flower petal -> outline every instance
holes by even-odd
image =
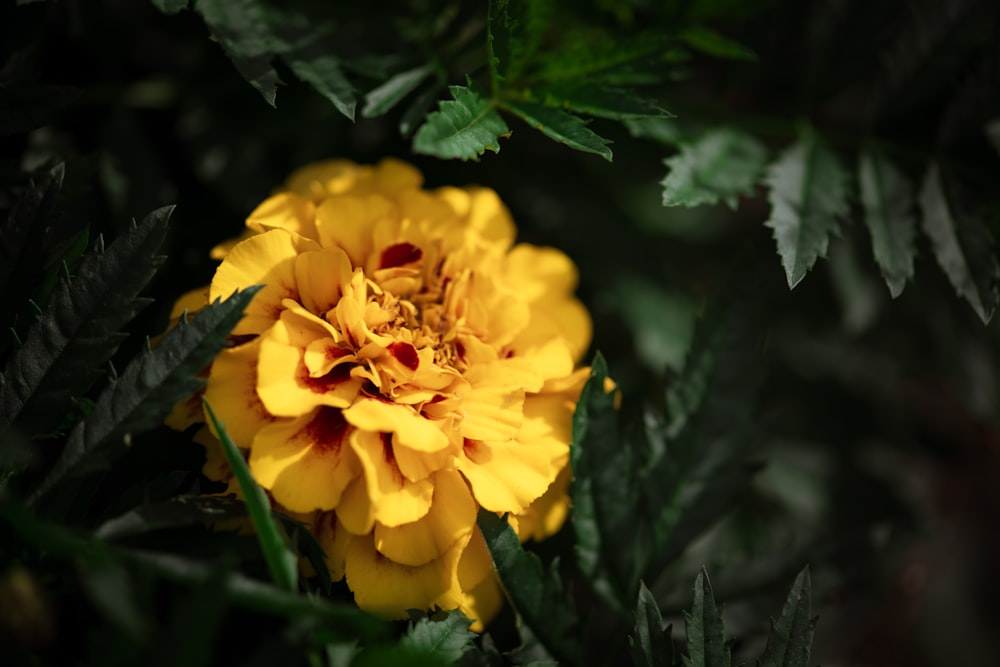
[[[313,240],[318,240],[315,224],[315,205],[309,200],[291,192],[285,192],[273,195],[256,207],[247,218],[246,224],[249,229],[259,232],[264,232],[274,229],[282,229]]]
[[[346,486],[360,473],[360,467],[347,442],[349,427],[339,411],[333,408],[321,407],[298,419],[278,421],[260,430],[254,439],[249,460],[250,469],[255,479],[266,489],[270,490],[275,500],[293,512],[307,512],[315,510],[329,510],[336,507]]]
[[[497,512],[521,512],[544,493],[556,476],[556,460],[568,452],[568,445],[553,440],[534,442],[529,445],[517,441],[487,443],[475,440],[466,440],[461,454],[456,461],[456,466],[469,482],[476,500],[486,509]]]
[[[417,521],[390,528],[376,522],[374,533],[375,546],[378,551],[395,562],[411,566],[422,565],[442,556],[460,539],[466,539],[476,525],[477,506],[464,480],[456,471],[438,471],[433,478],[434,489],[432,505],[426,515]]]
[[[256,393],[258,360],[262,341],[259,337],[247,343],[220,351],[213,362],[205,389],[205,398],[212,406],[233,441],[238,447],[249,448],[257,431],[274,422],[275,418],[266,408]]]
[[[474,632],[481,632],[488,623],[493,619],[503,606],[504,598],[491,558],[480,530],[476,528],[459,561],[458,568],[458,577],[463,594],[463,601],[459,608],[466,617],[475,620],[470,627]]]
[[[374,519],[384,525],[392,527],[418,520],[428,513],[432,502],[434,485],[429,479],[410,481],[401,473],[395,461],[392,448],[384,434],[362,430],[354,430],[349,439],[352,448],[361,464],[365,476],[367,493],[371,503]]]
[[[350,283],[353,271],[350,260],[345,252],[339,248],[325,248],[318,251],[304,252],[295,259],[294,274],[302,305],[311,312],[320,315],[324,314],[335,306],[342,295],[344,286]]]
[[[339,247],[347,253],[354,267],[365,267],[372,252],[373,242],[372,237],[374,228],[380,221],[397,219],[398,215],[396,207],[392,201],[381,195],[336,195],[326,198],[318,207],[316,213],[316,223],[319,242],[324,247]]]
[[[344,411],[344,418],[358,429],[371,432],[390,432],[396,434],[400,443],[417,451],[434,452],[443,449],[449,445],[450,441],[437,423],[419,415],[412,406],[396,404],[374,398],[360,398]]]
[[[347,546],[352,537],[338,519],[337,512],[317,512],[312,524],[312,531],[325,554],[330,576],[333,581],[338,581],[344,577]]]

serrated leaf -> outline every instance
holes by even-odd
[[[973,215],[962,215],[946,193],[941,169],[936,163],[931,163],[925,178],[920,195],[923,229],[931,240],[936,259],[958,294],[969,302],[984,323],[989,322],[995,310],[997,298],[997,283],[1000,278],[1000,270],[993,248],[993,240],[987,228]]]
[[[175,14],[187,8],[191,0],[152,0],[153,5],[162,12],[168,14]]]
[[[892,297],[898,297],[903,291],[906,281],[912,278],[915,249],[915,217],[913,209],[913,187],[905,175],[883,155],[875,151],[865,150],[860,154],[858,174],[860,199],[864,212],[864,219],[872,238],[873,252]]]
[[[178,496],[163,502],[143,505],[104,522],[94,532],[95,537],[105,540],[112,540],[156,530],[203,523],[209,523],[246,515],[246,506],[232,497],[218,496]]]
[[[164,207],[153,212],[103,251],[99,249],[84,258],[74,279],[59,285],[42,315],[30,329],[22,347],[9,359],[4,372],[5,381],[0,387],[0,424],[7,425],[24,416],[51,423],[52,417],[65,411],[71,398],[86,391],[97,377],[98,369],[113,355],[124,335],[119,331],[147,301],[136,299],[164,259],[157,254],[165,236],[172,207]]]
[[[670,170],[663,182],[663,204],[669,206],[681,205],[690,207],[717,203],[722,200],[732,209],[736,208],[739,196],[752,194],[754,187],[761,175],[767,159],[767,151],[764,145],[751,135],[731,127],[721,127],[709,131],[695,141],[682,145],[679,153],[664,161]]]
[[[637,95],[633,92],[604,85],[565,81],[535,86],[530,91],[531,97],[550,107],[559,107],[579,113],[616,120],[668,117],[672,115],[659,107],[655,101]]]
[[[477,637],[476,633],[470,631],[471,620],[463,616],[461,612],[455,610],[447,613],[444,619],[436,620],[425,617],[417,620],[400,640],[399,645],[417,650],[440,658],[448,664],[456,663],[466,652],[474,648],[473,640]]]
[[[684,612],[687,635],[687,647],[688,655],[684,657],[684,664],[690,667],[731,667],[731,651],[725,640],[723,621],[715,600],[707,572],[703,569],[697,576],[694,588],[694,598],[691,613]]]
[[[480,510],[478,523],[504,591],[521,618],[552,656],[570,664],[578,664],[580,653],[578,639],[576,613],[566,597],[554,562],[552,569],[546,571],[537,555],[524,551],[516,534],[507,521],[485,510]]]
[[[224,345],[226,338],[259,287],[252,287],[236,293],[225,301],[211,304],[196,314],[189,323],[181,323],[166,333],[158,345],[130,362],[115,382],[102,391],[89,415],[70,432],[65,446],[54,466],[32,497],[32,503],[65,478],[78,476],[107,466],[133,435],[159,425],[177,402],[190,396],[202,383],[196,376],[215,356]]]
[[[770,215],[765,225],[772,228],[789,286],[793,289],[812,267],[818,257],[825,257],[830,235],[838,230],[838,221],[849,213],[848,175],[837,158],[824,144],[814,131],[806,129],[795,144],[784,152],[780,158],[769,167],[766,182],[769,188]]]
[[[630,608],[640,574],[642,551],[638,548],[635,518],[640,500],[638,485],[632,482],[635,466],[631,447],[618,433],[618,414],[614,404],[614,392],[606,392],[607,364],[599,352],[593,360],[590,377],[581,394],[573,420],[573,444],[571,450],[571,462],[574,478],[571,492],[574,508],[575,551],[579,568],[596,592],[612,605],[622,609]]]
[[[662,34],[648,33],[633,36],[626,40],[614,40],[597,33],[589,34],[581,39],[563,44],[559,50],[548,54],[538,65],[538,70],[532,72],[534,78],[550,82],[587,80],[593,82],[613,83],[624,70],[639,62],[651,59],[664,60],[672,55],[670,44]],[[658,70],[663,63],[656,63]]]
[[[368,92],[365,97],[365,104],[361,113],[362,117],[373,118],[382,115],[394,107],[403,99],[417,88],[431,73],[431,67],[424,65],[395,74],[379,86]]]
[[[265,492],[252,476],[247,463],[239,449],[226,432],[225,427],[218,419],[208,401],[203,399],[204,406],[210,425],[219,441],[226,459],[243,494],[249,515],[273,580],[279,588],[292,592],[298,589],[297,559],[293,551],[289,548],[275,519],[272,515],[270,501]]]
[[[613,159],[612,151],[607,146],[612,142],[601,137],[586,127],[587,123],[579,117],[563,111],[532,102],[504,100],[502,106],[520,117],[531,126],[556,141],[576,150],[599,155],[609,161]]]
[[[344,115],[353,121],[356,102],[354,91],[342,70],[340,61],[329,49],[334,41],[327,18],[318,11],[306,12],[303,7],[290,4],[274,4],[260,0],[199,0],[194,6],[242,76],[256,88],[271,106],[275,106],[277,88],[282,82],[273,64],[276,59],[282,60],[298,77],[312,86]]]
[[[541,44],[543,37],[549,26],[555,4],[549,0],[490,0],[487,25],[488,35],[489,63],[492,83],[495,91],[502,80],[513,81],[523,74],[535,57]]]
[[[705,26],[696,26],[683,31],[680,36],[683,41],[694,49],[715,57],[753,62],[758,60],[757,55],[749,48]]]
[[[811,584],[808,566],[798,574],[790,590],[777,621],[772,621],[771,628],[763,656],[757,663],[759,667],[808,667],[815,622],[811,614]]]
[[[439,101],[439,110],[428,115],[424,123],[417,131],[413,140],[413,152],[428,154],[443,158],[476,159],[487,150],[499,152],[499,138],[508,136],[510,131],[490,99],[482,97],[467,86],[448,86],[454,101]]]
[[[671,667],[673,663],[673,647],[670,636],[671,632],[670,625],[664,630],[662,617],[653,595],[644,584],[640,582],[637,606],[636,605],[634,634],[630,639],[630,653],[634,667]]]

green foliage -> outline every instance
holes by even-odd
[[[771,630],[763,656],[757,663],[759,667],[808,667],[813,634],[816,621],[811,615],[811,582],[808,567],[800,572],[790,590],[778,619],[772,622]]]
[[[767,160],[766,148],[751,135],[726,127],[709,131],[697,141],[682,146],[678,154],[665,160],[670,172],[663,182],[663,204],[669,206],[682,205],[691,207],[723,201],[731,208],[736,208],[739,195],[751,195]]]
[[[439,103],[439,110],[429,115],[414,137],[413,151],[444,157],[475,160],[486,151],[499,152],[499,137],[510,135],[510,130],[497,112],[491,100],[481,97],[469,87],[449,86],[454,101],[443,101]]]
[[[407,633],[400,639],[400,646],[424,652],[440,659],[443,664],[454,664],[467,652],[474,649],[473,641],[477,635],[469,630],[471,621],[455,610],[432,617],[422,617],[412,623]]]
[[[653,595],[644,584],[640,584],[638,599],[635,615],[635,625],[634,634],[630,637],[632,662],[635,667],[670,667],[673,663],[673,649],[671,641],[671,626],[663,627],[663,620]]]
[[[687,634],[687,647],[688,655],[684,657],[684,664],[690,667],[731,667],[731,650],[726,642],[723,622],[720,610],[717,606],[707,574],[704,570],[699,573],[694,586],[694,599],[691,613],[685,613],[685,623]]]
[[[543,105],[529,102],[516,102],[508,100],[504,106],[517,115],[528,124],[552,139],[579,151],[597,154],[609,161],[612,159],[612,152],[607,146],[609,140],[602,138],[586,127],[586,122],[580,118],[569,113]]]
[[[897,297],[902,293],[905,283],[912,278],[915,252],[915,217],[913,211],[913,188],[906,176],[883,155],[869,150],[861,153],[858,174],[860,197],[864,212],[864,220],[872,237],[874,255],[893,298]]]

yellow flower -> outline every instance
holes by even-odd
[[[210,368],[204,393],[237,445],[246,452],[252,474],[278,507],[304,518],[325,550],[332,577],[345,577],[359,607],[387,617],[404,618],[407,609],[460,609],[482,628],[503,602],[476,518],[479,508],[509,516],[522,539],[540,539],[558,530],[567,513],[568,457],[572,414],[588,370],[574,368],[590,342],[591,318],[572,294],[577,280],[575,265],[559,250],[513,243],[516,228],[495,191],[479,188],[423,190],[421,173],[406,163],[388,159],[373,167],[335,160],[296,170],[283,189],[252,211],[243,236],[212,251],[221,262],[209,287],[181,297],[174,316],[251,285],[264,284]],[[176,408],[168,423],[179,429],[205,420],[195,399]],[[205,474],[223,480],[228,471],[212,456]]]

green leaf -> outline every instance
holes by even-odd
[[[297,560],[293,551],[289,548],[277,523],[272,515],[270,502],[265,492],[255,481],[241,452],[228,435],[223,424],[217,418],[209,402],[203,399],[204,406],[212,428],[220,441],[222,449],[245,499],[246,506],[274,582],[279,588],[292,592],[297,591],[298,585]]]
[[[771,629],[763,656],[757,663],[759,667],[808,667],[815,622],[811,615],[810,577],[808,566],[798,574],[787,597],[778,620],[771,623]]]
[[[638,484],[633,483],[635,467],[631,446],[618,433],[618,414],[614,404],[614,392],[605,391],[605,383],[608,378],[607,364],[599,352],[593,360],[590,377],[581,394],[573,420],[573,445],[571,449],[571,462],[574,479],[571,491],[574,508],[574,528],[577,540],[575,550],[578,566],[596,592],[611,604],[621,609],[628,609],[634,596],[642,566],[643,552],[638,548],[635,518],[640,498]]]
[[[167,333],[156,347],[140,355],[128,364],[118,379],[99,394],[91,413],[71,431],[61,455],[32,498],[32,503],[46,493],[65,477],[75,477],[107,466],[131,440],[132,436],[159,425],[177,402],[190,396],[202,383],[196,376],[215,356],[224,345],[226,338],[259,287],[252,287],[235,294],[224,302],[217,301],[201,311],[188,323],[182,321]]]
[[[474,648],[473,640],[478,636],[469,630],[472,621],[456,610],[448,612],[442,619],[421,618],[411,625],[406,634],[399,641],[400,646],[414,649],[438,657],[447,664],[454,664],[468,651]]]
[[[147,301],[135,298],[153,276],[163,260],[157,253],[166,234],[168,221],[174,207],[164,207],[153,212],[104,250],[102,240],[98,239],[97,249],[83,258],[75,278],[58,286],[45,310],[29,331],[23,346],[8,360],[0,389],[0,425],[9,425],[21,417],[52,425],[53,415],[61,415],[69,406],[70,399],[87,391],[97,378],[101,367],[114,353],[124,336],[120,330]]]
[[[162,12],[168,14],[175,14],[187,8],[191,0],[152,0],[153,5]]]
[[[403,99],[417,88],[432,72],[430,66],[424,65],[394,75],[382,84],[368,92],[365,98],[365,104],[361,112],[362,117],[373,118],[382,115],[394,107]]]
[[[536,103],[510,100],[504,100],[502,103],[505,108],[519,116],[527,123],[550,138],[579,151],[597,154],[609,161],[612,161],[612,152],[608,146],[611,142],[588,129],[584,120],[572,114]]]
[[[128,641],[141,642],[150,634],[146,615],[142,613],[136,599],[136,592],[128,573],[122,564],[111,558],[93,559],[81,569],[79,579],[92,603],[115,627]]]
[[[936,163],[932,163],[924,180],[920,198],[924,231],[931,240],[936,259],[958,294],[969,302],[985,324],[990,320],[995,310],[997,298],[997,283],[1000,278],[1000,268],[993,250],[993,240],[987,228],[975,215],[967,214],[960,209],[958,200],[949,196],[941,169]]]
[[[198,0],[194,8],[202,17],[215,38],[222,46],[238,71],[260,92],[269,105],[274,106],[278,87],[282,82],[274,66],[275,59],[280,59],[301,79],[311,85],[344,115],[353,121],[357,98],[341,67],[341,62],[329,49],[335,42],[329,18],[319,11],[306,11],[307,7],[287,3],[276,4],[260,0]]]
[[[640,583],[635,619],[634,635],[630,637],[630,649],[632,662],[635,667],[671,667],[673,663],[673,646],[671,640],[671,626],[664,629],[662,617],[653,596],[644,583]]]
[[[750,135],[732,127],[721,127],[709,131],[692,143],[682,145],[679,153],[664,161],[670,170],[663,182],[663,204],[669,206],[681,205],[690,207],[717,203],[722,200],[732,209],[736,208],[739,195],[751,195],[767,160],[767,150],[763,144]]]
[[[637,95],[629,91],[599,84],[590,84],[572,81],[565,81],[536,86],[530,89],[531,97],[542,102],[545,106],[560,107],[579,113],[616,120],[625,120],[647,118],[670,117],[670,113],[659,107],[655,101]]]
[[[758,60],[757,56],[751,49],[704,26],[697,26],[684,30],[680,35],[682,40],[693,48],[709,55],[721,58],[754,62]]]
[[[455,663],[436,655],[408,646],[399,645],[395,646],[375,646],[366,648],[350,661],[350,667],[384,667],[392,665],[406,665],[406,667],[452,667]]]
[[[864,213],[864,219],[872,237],[874,255],[893,299],[901,294],[907,280],[912,279],[915,250],[915,216],[913,210],[913,187],[905,175],[883,155],[870,149],[861,152],[858,173],[860,197]]]
[[[812,267],[818,257],[826,255],[830,234],[838,230],[838,220],[849,212],[848,193],[848,175],[835,156],[824,144],[814,131],[806,128],[798,142],[791,147],[769,168],[766,182],[770,189],[771,214],[765,225],[772,228],[789,286],[793,289]]]
[[[106,540],[111,540],[161,529],[197,524],[210,523],[230,518],[246,516],[246,506],[232,497],[216,496],[178,496],[163,502],[144,505],[106,521],[94,531],[95,537]]]
[[[632,36],[628,39],[615,40],[602,33],[592,33],[583,38],[563,44],[559,50],[548,54],[538,64],[538,70],[533,72],[533,78],[550,82],[587,80],[591,82],[614,83],[622,74],[642,61],[655,60],[655,69],[662,69],[662,60],[673,55],[668,41],[662,34],[648,33]]]
[[[439,110],[428,115],[425,122],[417,131],[413,140],[413,152],[428,154],[443,158],[476,159],[487,150],[499,152],[499,138],[509,136],[510,131],[491,100],[480,96],[469,87],[448,86],[454,101],[439,101]]]
[[[557,563],[553,563],[552,569],[546,571],[539,558],[523,549],[516,534],[507,521],[485,510],[480,510],[478,523],[504,591],[523,621],[551,654],[558,660],[571,664],[579,663],[580,653],[575,610],[566,598],[557,570]]]
[[[692,611],[684,613],[687,636],[687,644],[688,656],[684,656],[684,664],[690,667],[731,667],[731,651],[725,640],[723,623],[720,612],[716,605],[711,585],[704,569],[697,576],[694,588],[694,597]]]
[[[490,74],[494,92],[498,91],[501,81],[516,81],[529,67],[536,57],[544,36],[550,25],[555,4],[550,0],[490,0],[487,24]]]

